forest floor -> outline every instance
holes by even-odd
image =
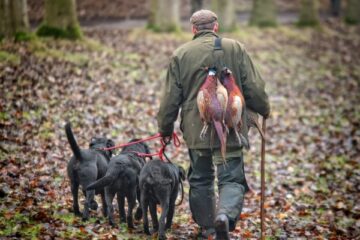
[[[72,214],[72,198],[65,168],[72,154],[64,132],[64,122],[70,121],[80,146],[86,147],[92,136],[103,135],[110,137],[117,143],[123,143],[135,137],[144,138],[157,132],[156,115],[159,104],[160,91],[169,59],[173,50],[183,43],[192,39],[190,33],[166,34],[153,33],[140,28],[131,30],[117,29],[85,28],[85,40],[74,42],[50,39],[37,39],[24,43],[1,42],[0,48],[0,238],[45,239],[144,239],[141,222],[136,222],[136,229],[130,232],[124,224],[112,229],[99,210],[91,212],[91,218],[87,223]],[[240,31],[226,35],[244,43],[266,82],[272,108],[272,115],[268,122],[266,169],[267,188],[266,193],[266,232],[269,239],[355,239],[360,237],[360,129],[360,67],[360,29],[332,22],[326,24],[320,29],[300,29],[293,26],[284,26],[273,29],[262,29],[242,27]],[[248,181],[253,191],[245,197],[244,207],[235,231],[231,235],[233,239],[259,238],[260,140],[256,132],[251,132],[251,150],[245,154],[245,167]],[[185,183],[185,200],[176,210],[172,230],[167,232],[169,239],[195,239],[198,228],[192,220],[188,204],[188,184]],[[189,162],[186,148],[183,141],[180,152],[172,161],[188,168]],[[152,149],[156,151],[157,143],[151,143]],[[81,195],[81,208],[84,201]]]

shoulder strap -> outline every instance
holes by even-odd
[[[219,72],[224,66],[225,68],[224,57],[224,52],[222,46],[222,38],[216,38],[214,44],[213,54],[214,58],[214,63],[215,67],[217,67]]]

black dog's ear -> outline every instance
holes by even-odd
[[[106,147],[108,148],[116,146],[115,145],[114,141],[113,141],[110,139],[108,139],[106,143]],[[114,152],[114,150],[109,150],[110,154],[110,158]]]
[[[106,145],[107,148],[112,147],[116,146],[115,145],[114,141],[113,141],[110,139],[108,139]]]
[[[180,177],[182,181],[185,181],[185,178],[186,174],[184,168],[180,166],[178,166],[179,174]]]
[[[92,148],[96,143],[97,139],[93,137],[92,139],[91,137],[91,140],[89,144],[89,148]]]

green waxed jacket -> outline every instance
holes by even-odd
[[[179,47],[174,52],[169,65],[163,89],[163,93],[159,111],[157,116],[159,132],[166,136],[170,135],[174,129],[174,123],[181,107],[181,122],[180,127],[188,147],[192,149],[206,149],[212,147],[216,148],[220,146],[219,140],[215,137],[211,146],[210,141],[210,130],[203,141],[199,137],[203,124],[201,120],[196,100],[198,92],[208,73],[202,69],[205,67],[214,66],[216,61],[213,53],[215,37],[218,37],[213,31],[200,31],[194,36],[193,40]],[[264,90],[265,84],[255,67],[253,63],[242,44],[232,39],[222,38],[222,46],[224,53],[224,63],[233,73],[236,78],[238,86],[241,88],[245,98],[246,106],[263,116],[269,114],[270,108],[267,95]],[[239,145],[234,132],[231,130],[227,139],[227,147],[238,147]],[[245,131],[245,138],[247,138],[247,131]],[[244,124],[246,119],[243,117]]]

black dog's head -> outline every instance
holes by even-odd
[[[107,148],[115,146],[115,143],[110,139],[108,139],[104,137],[93,137],[90,142],[89,147],[89,148],[94,149]],[[109,151],[105,151],[109,158],[112,156],[113,152],[113,150],[107,150]]]

